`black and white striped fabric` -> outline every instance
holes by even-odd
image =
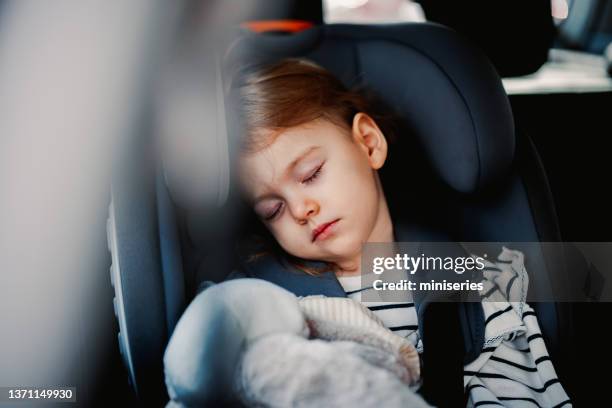
[[[528,276],[524,266],[524,256],[522,252],[504,247],[496,262],[485,261],[483,299],[482,303],[485,317],[485,342],[481,355],[474,361],[464,367],[464,384],[469,393],[468,407],[571,407],[572,405],[558,378],[546,348],[534,310],[526,302],[528,283]]]
[[[362,299],[375,299],[377,296],[376,292],[372,286],[362,287],[362,282],[373,281],[373,279],[362,279],[362,276],[340,276],[338,279],[349,298],[360,302],[373,312],[381,319],[385,326],[396,334],[406,338],[413,344],[419,353],[422,353],[422,343],[418,331],[417,316],[415,306],[409,292],[403,292],[404,297],[401,301],[395,302],[382,301],[378,302],[370,301],[362,301]]]
[[[522,252],[504,247],[496,262],[485,261],[482,304],[485,317],[485,342],[482,352],[478,358],[464,367],[464,384],[469,396],[467,407],[572,407],[571,403],[558,378],[547,351],[534,310],[525,302],[529,281],[524,265],[524,257]],[[415,306],[407,291],[403,302],[361,302],[375,313],[389,329],[409,339],[420,354],[424,348],[418,333],[418,323]],[[373,281],[359,276],[337,277],[348,297],[360,301],[364,298],[376,298],[370,295],[375,291],[372,286],[362,287],[362,282]]]

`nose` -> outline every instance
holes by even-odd
[[[319,211],[320,207],[318,201],[311,199],[308,198],[300,200],[295,204],[291,210],[296,221],[301,225],[307,224],[310,218],[317,215]]]

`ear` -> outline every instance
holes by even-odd
[[[381,168],[386,160],[388,149],[386,138],[374,120],[374,119],[365,113],[361,112],[355,115],[353,119],[352,130],[352,136],[355,143],[367,154],[370,165],[373,169],[377,170]]]

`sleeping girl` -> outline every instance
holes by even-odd
[[[283,259],[302,275],[279,277],[265,271],[257,276],[282,286],[299,296],[312,295],[347,297],[359,302],[373,289],[361,286],[361,260],[363,244],[369,242],[392,243],[398,240],[378,171],[385,164],[389,148],[390,129],[386,116],[376,114],[367,98],[360,93],[346,89],[338,79],[324,69],[305,60],[291,59],[248,71],[233,85],[239,92],[246,135],[242,144],[239,165],[241,185],[247,202],[261,221],[267,242],[267,252]],[[540,335],[535,341],[526,340],[539,332],[534,312],[523,302],[506,302],[482,302],[487,320],[486,345],[480,356],[466,367],[464,380],[469,406],[480,406],[486,401],[493,405],[522,406],[527,403],[542,406],[571,406],[569,400],[557,378]],[[362,302],[388,330],[405,339],[420,352],[424,346],[419,335],[417,314],[410,293],[406,292],[404,298],[391,302]],[[490,263],[490,269],[500,273],[512,273],[511,269],[501,270],[504,265],[522,266],[522,253],[504,248],[498,264]],[[497,323],[490,316],[508,312],[508,321]],[[487,296],[496,296],[488,285]]]

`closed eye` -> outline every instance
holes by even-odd
[[[312,182],[320,175],[322,168],[325,163],[322,163],[311,175],[302,181],[302,183],[307,184],[311,183]]]
[[[310,184],[320,176],[323,167],[325,163],[324,161],[320,166],[317,167],[312,174],[302,181],[303,184]],[[283,204],[279,203],[271,213],[263,216],[264,221],[271,221],[276,218],[283,208]]]
[[[279,205],[277,205],[275,209],[271,214],[264,216],[265,221],[269,221],[273,219],[277,216],[280,211],[282,207],[282,203],[279,203]]]

